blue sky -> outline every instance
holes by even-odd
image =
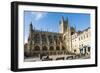
[[[59,32],[59,22],[62,16],[63,16],[65,20],[68,18],[69,24],[71,26],[76,27],[77,32],[79,30],[83,30],[89,27],[90,27],[90,14],[76,13],[64,13],[50,12],[40,12],[28,11],[24,11],[24,37],[25,35],[24,39],[25,37],[25,42],[27,42],[27,40],[29,33],[29,26],[32,21],[33,28],[37,29],[38,30],[47,31],[47,30],[51,32]]]

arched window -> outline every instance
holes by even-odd
[[[63,46],[62,45],[62,50],[66,50],[67,49]]]
[[[58,46],[57,45],[56,50],[60,50],[60,47]]]
[[[88,52],[90,52],[90,47],[88,47]]]
[[[59,39],[62,43],[62,36],[59,36]]]
[[[34,51],[40,51],[40,47],[39,46],[35,46],[34,49]]]
[[[52,35],[50,35],[48,36],[49,42],[51,45],[53,42]]]
[[[34,42],[36,43],[40,43],[40,38],[39,34],[34,34]]]
[[[47,47],[45,46],[43,46],[42,49],[43,51],[47,51]]]
[[[74,53],[76,53],[76,49],[75,48]]]
[[[57,36],[54,36],[54,40],[57,40]]]
[[[51,45],[49,50],[52,51],[54,50],[54,47],[52,46]]]
[[[42,39],[42,43],[45,44],[47,43],[46,35],[44,33],[42,36],[41,34]]]

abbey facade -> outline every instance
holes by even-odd
[[[45,31],[37,30],[33,29],[33,26],[31,22],[30,26],[29,35],[28,39],[27,48],[25,48],[25,52],[26,56],[40,57],[38,56],[41,55],[50,55],[48,56],[57,55],[64,55],[75,54],[79,54],[85,52],[89,52],[90,51],[88,47],[88,51],[86,48],[84,52],[84,49],[82,49],[86,46],[90,47],[90,28],[87,29],[83,31],[79,32],[80,31],[76,32],[75,28],[70,26],[67,18],[65,21],[64,17],[62,17],[59,23],[59,33]]]

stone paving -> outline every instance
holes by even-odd
[[[84,55],[58,55],[48,56],[50,57],[44,56],[41,60],[39,57],[33,58],[28,58],[24,59],[25,62],[29,62],[42,61],[49,61],[53,60],[51,61],[56,60],[69,60],[82,59],[89,59],[90,57],[89,53],[88,55],[86,54]]]

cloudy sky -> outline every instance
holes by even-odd
[[[79,30],[83,30],[87,28],[88,27],[90,27],[90,15],[89,14],[75,13],[62,13],[48,12],[40,12],[28,11],[24,11],[24,34],[25,42],[27,42],[27,40],[29,33],[29,26],[32,21],[33,28],[37,29],[38,30],[46,31],[55,32],[59,32],[59,22],[62,16],[63,16],[66,21],[67,17],[69,21],[69,25],[75,27],[76,27],[77,32]]]

